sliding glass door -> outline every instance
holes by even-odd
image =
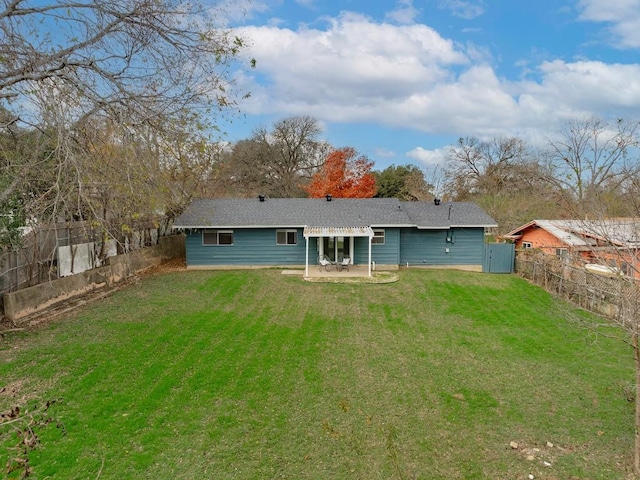
[[[323,245],[324,255],[327,255],[332,262],[340,262],[345,257],[350,257],[350,253],[351,237],[344,237],[341,236],[337,237],[323,237]]]

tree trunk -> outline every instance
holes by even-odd
[[[636,376],[635,381],[635,429],[634,456],[634,472],[636,476],[640,476],[640,358],[639,333],[635,328],[632,334],[632,341],[634,353],[635,367]]]

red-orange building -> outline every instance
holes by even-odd
[[[640,279],[640,218],[617,218],[600,221],[570,220],[534,220],[513,230],[502,237],[515,243],[517,249],[537,249],[547,254],[554,255],[574,264],[597,264],[615,269],[625,275],[633,276]]]

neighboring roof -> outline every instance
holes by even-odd
[[[613,218],[599,221],[585,220],[535,220],[515,229],[503,236],[505,238],[517,239],[528,229],[535,227],[542,228],[561,240],[567,245],[577,247],[594,245],[594,239],[598,239],[629,248],[640,248],[640,218]]]
[[[318,199],[302,198],[267,198],[263,201],[257,199],[206,199],[194,200],[174,222],[174,228],[217,228],[268,227],[272,228],[301,227],[371,227],[408,226],[422,228],[479,227],[497,227],[496,222],[477,206],[470,203],[443,203],[436,205],[432,202],[404,202],[391,198],[350,199],[335,198],[328,202],[325,198]]]

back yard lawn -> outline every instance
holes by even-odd
[[[10,336],[0,343],[0,409],[5,412],[15,404],[30,410],[56,399],[46,413],[62,425],[34,426],[42,443],[28,455],[34,478],[87,479],[267,479],[473,479],[625,479],[631,469],[633,440],[633,353],[619,340],[600,337],[563,320],[552,297],[517,277],[448,271],[401,271],[398,283],[376,285],[308,283],[275,270],[254,271],[180,272],[146,278],[106,299],[32,332]],[[1,465],[20,453],[8,448],[17,443],[4,426],[0,456]]]

